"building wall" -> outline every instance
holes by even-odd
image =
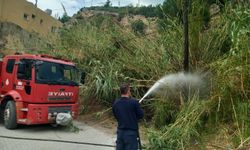
[[[33,31],[39,33],[43,35],[46,35],[51,32],[55,32],[58,28],[62,27],[62,23],[41,10],[35,6],[31,3],[26,1],[27,0],[0,0],[0,21],[3,22],[10,22],[14,23],[18,25],[24,29],[31,32]]]

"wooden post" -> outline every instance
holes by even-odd
[[[183,64],[184,70],[185,72],[189,72],[189,40],[188,25],[188,14],[189,0],[183,0],[183,17],[184,33],[184,57]]]

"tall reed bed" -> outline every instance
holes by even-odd
[[[204,28],[202,20],[195,18],[202,18],[198,12],[206,12],[208,6],[203,4],[199,1],[195,0],[192,4],[190,16],[190,61],[191,71],[206,72],[209,76],[209,85],[210,92],[208,98],[202,100],[198,97],[191,97],[189,101],[185,103],[180,107],[170,103],[166,100],[160,101],[151,101],[147,103],[146,110],[150,110],[153,123],[155,126],[150,129],[149,136],[149,144],[146,146],[150,149],[184,149],[194,141],[201,140],[201,133],[204,132],[204,126],[201,122],[210,122],[210,128],[215,128],[219,124],[232,124],[234,147],[243,147],[249,142],[250,130],[249,115],[250,79],[250,68],[249,64],[250,52],[250,28],[249,23],[250,9],[248,5],[233,4],[229,2],[221,8],[220,12],[208,22]],[[54,50],[49,52],[51,54],[74,60],[80,68],[86,71],[87,75],[86,83],[82,89],[82,96],[84,97],[85,105],[94,101],[107,106],[111,106],[112,102],[119,94],[119,84],[123,82],[130,82],[133,92],[133,96],[137,98],[141,98],[153,83],[163,76],[170,73],[174,73],[182,70],[183,44],[182,23],[174,18],[165,18],[166,26],[161,32],[142,35],[135,34],[130,30],[120,25],[115,18],[104,16],[95,16],[88,20],[78,20],[77,24],[70,27],[65,27],[60,33],[60,37],[52,38],[50,44]]]

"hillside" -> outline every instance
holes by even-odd
[[[49,45],[49,44],[44,38],[44,37],[38,35],[37,33],[33,32],[32,33],[27,31],[16,25],[12,23],[6,22],[0,22],[0,28],[1,26],[0,35],[0,49],[2,50],[0,53],[1,56],[3,56],[11,53],[12,54],[18,51],[19,52],[24,52],[28,50],[28,52],[33,52],[38,53],[41,51],[39,50],[46,49]]]

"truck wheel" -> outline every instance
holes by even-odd
[[[4,121],[4,108],[1,108],[1,105],[0,108],[0,123],[3,123]]]
[[[16,111],[15,102],[11,101],[8,101],[5,107],[4,114],[4,124],[7,129],[15,129],[17,126],[16,115]]]

